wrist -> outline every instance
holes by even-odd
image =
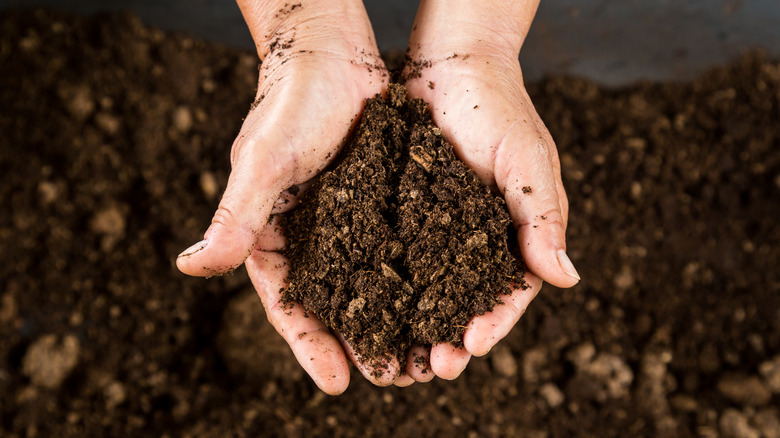
[[[369,48],[376,52],[376,43],[367,14],[362,2],[358,0],[274,0],[270,1],[250,0],[236,0],[239,6],[255,42],[257,52],[261,60],[278,49],[287,49],[292,48],[296,51],[342,51],[346,55],[355,55],[346,51],[351,50]]]
[[[539,2],[538,0],[516,0],[512,1],[494,0],[476,2],[469,0],[422,0],[414,24],[409,47],[412,58],[422,57],[433,60],[454,55],[482,55],[516,60],[531,24]]]

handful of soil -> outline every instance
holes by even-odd
[[[300,302],[306,310],[314,313],[330,328],[341,333],[365,360],[393,354],[403,363],[406,350],[414,345],[428,345],[446,342],[461,347],[465,326],[471,318],[491,310],[499,302],[499,294],[510,294],[512,285],[525,288],[523,262],[513,255],[507,242],[511,223],[504,200],[494,194],[456,156],[452,147],[433,123],[425,102],[420,99],[408,99],[404,86],[392,84],[388,88],[389,100],[377,96],[367,101],[358,129],[350,139],[336,165],[322,176],[301,198],[301,206],[284,220],[289,243],[286,255],[290,258],[289,286],[283,293],[284,302]]]

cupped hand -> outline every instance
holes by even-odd
[[[349,381],[348,357],[353,360],[364,375],[377,385],[391,384],[399,373],[397,359],[389,360],[387,373],[382,376],[373,376],[369,365],[362,364],[343,340],[338,339],[313,315],[307,315],[300,305],[285,306],[280,301],[280,292],[287,274],[287,260],[278,251],[285,245],[278,222],[271,215],[285,210],[294,204],[294,197],[286,189],[304,184],[323,170],[336,155],[361,112],[365,99],[386,91],[387,74],[378,52],[370,24],[361,3],[324,1],[293,4],[285,3],[261,5],[255,1],[239,2],[262,58],[256,100],[232,146],[231,155],[232,168],[226,189],[213,219],[202,240],[183,252],[177,259],[177,266],[184,273],[196,276],[224,275],[245,263],[251,280],[261,298],[269,320],[290,345],[297,359],[319,387],[326,393],[337,394],[345,390]]]
[[[526,275],[527,289],[516,289],[509,295],[501,297],[504,305],[497,305],[492,312],[474,318],[468,325],[463,339],[464,347],[459,349],[446,344],[435,345],[431,350],[430,363],[435,375],[447,379],[455,378],[464,370],[471,355],[483,356],[501,339],[506,336],[539,291],[543,280],[559,287],[571,287],[579,281],[579,276],[566,254],[565,234],[568,216],[568,202],[562,182],[558,155],[554,141],[536,111],[525,88],[516,52],[481,40],[479,44],[457,46],[437,44],[423,28],[411,37],[411,61],[404,72],[409,78],[406,83],[410,96],[421,98],[428,102],[435,122],[453,146],[457,154],[487,185],[497,188],[504,196],[517,233],[518,244],[528,271]]]

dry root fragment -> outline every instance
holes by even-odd
[[[382,272],[384,276],[396,281],[401,282],[403,281],[399,274],[392,269],[391,267],[384,263],[379,264],[381,265]]]
[[[429,172],[433,164],[434,158],[423,150],[422,146],[412,146],[409,152],[411,159],[423,167],[426,172]]]

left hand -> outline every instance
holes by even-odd
[[[400,369],[397,358],[387,358],[382,376],[372,373],[373,367],[358,360],[347,342],[336,337],[317,317],[310,317],[299,304],[285,306],[280,303],[280,291],[287,275],[287,259],[279,252],[285,244],[277,219],[270,215],[293,207],[295,200],[286,188],[304,185],[322,171],[337,155],[367,99],[386,90],[387,78],[363,3],[357,0],[320,0],[294,4],[282,1],[238,0],[255,41],[262,64],[259,73],[256,101],[232,146],[231,159],[232,168],[227,187],[203,240],[183,252],[177,259],[177,266],[184,273],[196,276],[222,275],[246,263],[248,274],[264,305],[268,319],[289,344],[300,364],[322,390],[329,394],[340,394],[347,388],[350,377],[348,358],[352,360],[368,380],[383,387],[394,382]]]

